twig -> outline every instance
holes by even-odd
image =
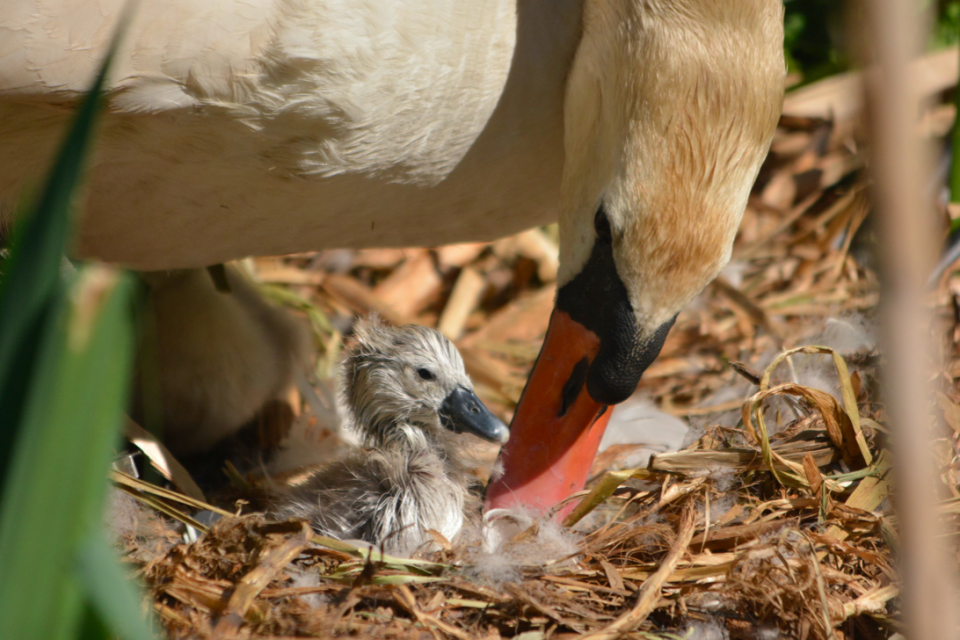
[[[438,329],[451,340],[457,340],[462,333],[467,320],[476,307],[487,285],[486,281],[478,271],[470,267],[465,267],[459,275],[438,323]]]
[[[470,636],[452,625],[445,622],[434,616],[420,610],[412,593],[406,585],[398,585],[394,592],[394,598],[398,604],[412,615],[428,630],[437,638],[437,628],[448,634],[461,640],[470,640]]]
[[[212,635],[217,638],[233,637],[237,634],[247,612],[256,598],[290,562],[296,558],[308,545],[313,533],[309,525],[303,522],[301,531],[265,555],[254,569],[245,575],[236,586],[220,619],[214,629]]]
[[[814,573],[818,595],[820,599],[824,628],[824,632],[829,640],[836,640],[836,634],[831,619],[825,584],[820,567],[820,560],[816,552],[816,548],[812,540],[801,532],[802,537],[809,547],[810,553],[808,557]],[[784,565],[790,567],[787,563]]]
[[[579,633],[583,633],[584,629],[579,625],[566,619],[552,608],[539,601],[516,584],[511,583],[506,586],[506,590],[521,601],[540,613],[545,616],[564,626],[568,627]]]
[[[619,617],[612,623],[600,631],[583,636],[581,640],[612,640],[639,627],[653,610],[660,598],[662,588],[676,567],[691,542],[694,529],[695,511],[689,504],[684,510],[674,547],[666,557],[658,570],[643,583],[636,605],[629,611]]]
[[[125,430],[127,438],[147,456],[153,466],[168,480],[174,484],[187,495],[197,500],[206,501],[206,497],[187,471],[161,442],[153,435],[129,418],[125,418]]]

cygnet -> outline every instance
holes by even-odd
[[[358,323],[355,344],[349,351],[342,368],[342,393],[348,421],[362,439],[362,446],[320,470],[303,483],[274,496],[272,512],[275,517],[306,519],[318,532],[342,539],[357,539],[383,545],[391,553],[408,553],[433,539],[425,531],[432,528],[451,541],[461,529],[470,500],[471,477],[459,453],[465,443],[459,434],[470,433],[497,444],[508,441],[508,428],[486,408],[476,395],[457,348],[437,330],[421,326],[387,327],[375,320]]]

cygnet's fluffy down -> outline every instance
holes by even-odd
[[[374,320],[358,324],[355,343],[342,367],[342,392],[352,425],[363,439],[363,446],[316,473],[304,483],[274,497],[274,516],[308,520],[318,532],[343,539],[357,539],[382,544],[393,553],[410,552],[431,539],[425,530],[435,530],[452,540],[462,528],[472,479],[461,460],[457,434],[468,432],[501,444],[509,438],[506,426],[488,411],[476,395],[455,345],[434,329],[413,325],[397,328],[385,327]]]

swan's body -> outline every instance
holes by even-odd
[[[521,2],[519,15],[515,2],[403,1],[241,1],[160,0],[140,3],[110,82],[111,101],[92,178],[80,253],[145,269],[198,267],[250,255],[277,254],[331,247],[430,245],[470,239],[491,239],[555,219],[563,161],[563,97],[565,77],[577,44],[580,8],[577,2]],[[69,119],[68,105],[90,85],[123,1],[14,0],[0,4],[0,198],[14,195],[26,178],[41,176]]]
[[[582,487],[605,426],[604,406],[625,400],[659,351],[676,314],[726,265],[746,200],[773,134],[783,97],[782,4],[781,0],[399,0],[155,0],[141,3],[109,84],[110,109],[92,174],[77,252],[146,269],[204,266],[237,257],[344,246],[406,245],[489,239],[558,218],[561,238],[557,303],[545,345],[515,418],[511,442],[504,450],[505,474],[487,491],[488,505],[521,503],[544,508]],[[69,107],[93,76],[125,0],[7,0],[0,4],[0,200],[12,198],[26,180],[42,171],[64,127]]]
[[[473,478],[464,468],[455,434],[467,430],[498,443],[507,441],[507,428],[488,412],[474,394],[457,349],[436,330],[413,325],[394,329],[370,322],[357,327],[357,343],[346,357],[342,379],[344,401],[353,427],[362,438],[364,447],[325,467],[302,484],[277,497],[273,511],[276,516],[308,520],[316,530],[327,535],[384,544],[388,549],[409,552],[431,539],[425,530],[433,529],[451,541],[461,529]],[[479,500],[472,503],[479,510]]]

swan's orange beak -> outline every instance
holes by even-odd
[[[612,243],[612,231],[602,207],[595,217],[597,237],[588,260],[574,278],[560,287],[544,343],[511,425],[510,439],[501,452],[503,474],[488,485],[485,503],[487,509],[521,506],[541,512],[551,509],[559,502],[583,488],[610,416],[608,406],[626,400],[634,391],[643,373],[657,356],[673,323],[673,318],[653,328],[643,329],[617,270]]]
[[[545,512],[573,493],[583,488],[611,412],[590,397],[585,384],[587,369],[599,350],[600,341],[597,335],[571,318],[564,310],[554,310],[543,346],[526,387],[511,426],[510,439],[501,452],[504,473],[487,487],[486,509],[522,506],[540,512]]]

